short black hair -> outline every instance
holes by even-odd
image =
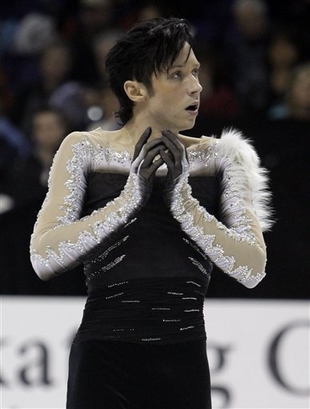
[[[188,20],[172,17],[170,18],[156,18],[144,21],[137,24],[123,37],[112,47],[107,56],[105,63],[105,67],[111,88],[118,99],[120,106],[118,114],[123,124],[129,121],[132,117],[134,103],[128,97],[124,89],[124,83],[128,80],[136,80],[142,83],[150,90],[152,86],[151,80],[152,75],[169,69],[186,43],[193,47],[193,37]]]

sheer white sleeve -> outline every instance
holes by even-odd
[[[209,163],[222,177],[222,189],[220,209],[221,221],[218,220],[204,208],[200,204],[191,194],[191,188],[188,182],[188,173],[184,173],[178,181],[172,193],[171,208],[172,214],[180,223],[183,229],[200,247],[218,267],[248,288],[256,286],[265,277],[266,249],[262,232],[271,226],[270,212],[268,206],[270,195],[267,188],[267,178],[265,170],[259,166],[258,156],[250,144],[237,131],[224,132],[220,140],[214,139],[211,158],[209,153],[205,155],[208,159]]]
[[[89,216],[81,217],[82,206],[86,188],[86,176],[89,170],[96,167],[98,161],[108,167],[113,161],[129,163],[129,155],[127,151],[112,154],[109,150],[92,144],[84,133],[74,132],[66,137],[56,155],[50,172],[48,192],[38,216],[30,242],[30,256],[33,268],[41,279],[47,280],[79,264],[87,254],[119,227],[127,223],[140,206],[143,198],[143,185],[138,175],[134,172],[130,172],[125,187],[119,196],[104,207],[92,212]]]

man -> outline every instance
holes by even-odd
[[[250,145],[235,132],[226,133],[220,140],[208,137],[190,138],[178,133],[194,126],[199,107],[199,97],[202,89],[199,82],[199,64],[192,48],[193,41],[188,23],[180,18],[148,20],[135,26],[111,49],[106,61],[106,68],[111,87],[120,102],[119,116],[123,126],[117,131],[74,132],[66,138],[55,158],[50,177],[49,193],[40,213],[31,241],[31,258],[35,271],[43,280],[52,278],[83,261],[89,294],[80,328],[72,346],[70,357],[67,408],[206,409],[211,407],[210,379],[206,351],[206,338],[203,315],[203,306],[213,263],[249,288],[255,286],[264,276],[266,253],[262,232],[269,224],[266,207],[265,176],[258,166],[258,158]]]

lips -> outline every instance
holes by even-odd
[[[186,110],[189,111],[193,112],[197,112],[199,107],[199,103],[198,102],[194,102],[196,103],[193,103],[186,107]]]

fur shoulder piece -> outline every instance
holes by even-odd
[[[259,221],[262,231],[270,230],[273,224],[271,202],[271,193],[268,186],[268,181],[267,170],[260,165],[260,160],[250,140],[245,138],[242,133],[233,129],[228,130],[224,130],[217,144],[217,150],[218,158],[227,158],[229,165],[229,172],[233,178],[235,187],[245,198],[251,191],[253,209]]]

